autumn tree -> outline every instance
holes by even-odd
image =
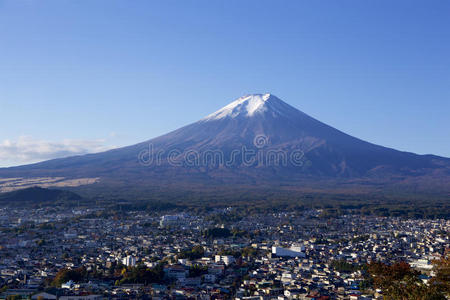
[[[435,285],[437,289],[447,296],[450,296],[450,251],[447,251],[441,258],[441,259],[433,261],[435,275],[432,279],[430,283],[431,285]]]
[[[80,281],[84,278],[85,278],[87,273],[85,268],[83,267],[79,267],[81,268],[74,269],[64,268],[58,271],[52,283],[53,286],[60,286],[61,284],[71,280],[75,282]]]
[[[409,264],[405,262],[401,262],[389,265],[379,262],[373,262],[368,265],[368,273],[372,276],[374,287],[382,289],[385,300],[444,300],[445,298],[444,294],[440,291],[436,285],[427,285],[423,283],[419,277],[421,273],[411,268]]]

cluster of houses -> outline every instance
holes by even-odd
[[[365,285],[364,273],[357,267],[371,261],[389,262],[404,260],[422,272],[424,282],[433,276],[431,261],[443,254],[450,244],[448,233],[450,222],[446,220],[404,220],[397,218],[346,215],[332,218],[321,218],[318,210],[297,212],[253,214],[219,225],[210,214],[233,214],[233,208],[196,215],[187,213],[163,214],[141,211],[134,211],[118,214],[102,214],[102,208],[82,209],[52,207],[33,210],[18,210],[13,214],[6,210],[0,210],[0,300],[13,296],[26,299],[186,299],[309,299],[381,299],[383,292]],[[130,282],[119,280],[124,276],[118,271],[141,267],[151,270],[162,265],[162,277],[157,280]],[[76,269],[81,267],[92,276],[77,281],[73,279],[56,286],[51,282],[61,269]],[[208,229],[217,227],[237,229],[243,234],[211,236],[202,234]],[[342,262],[354,268],[340,270],[335,262]],[[195,248],[202,249],[199,256],[185,255]]]

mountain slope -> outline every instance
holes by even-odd
[[[164,135],[136,145],[95,154],[52,160],[36,164],[4,169],[0,169],[0,177],[33,177],[100,178],[100,182],[132,187],[165,184],[190,186],[203,185],[239,184],[302,187],[307,187],[321,181],[336,185],[342,182],[355,184],[383,186],[392,185],[423,185],[446,192],[450,191],[450,159],[431,155],[417,155],[372,144],[350,136],[319,121],[296,109],[271,94],[258,95],[248,95],[240,98],[214,113],[196,122]]]

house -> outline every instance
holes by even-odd
[[[36,294],[31,297],[31,299],[48,300],[57,299],[57,296],[55,295],[44,292],[42,292],[37,294]]]
[[[59,300],[98,300],[102,299],[102,296],[100,295],[85,295],[81,296],[63,296],[59,297]]]
[[[188,271],[184,266],[180,265],[172,265],[164,267],[164,271],[165,275],[169,278],[174,278],[178,280],[184,280],[186,277],[188,273]]]

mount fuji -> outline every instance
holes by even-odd
[[[215,187],[233,187],[246,186],[255,188],[262,187],[279,190],[286,189],[308,191],[368,191],[373,192],[390,190],[404,192],[450,194],[450,159],[432,155],[420,155],[395,150],[370,143],[348,135],[311,117],[270,94],[254,94],[244,96],[215,112],[196,122],[159,137],[134,145],[99,153],[56,159],[30,165],[0,169],[0,186],[26,186],[28,182],[45,186],[77,186],[81,189],[87,185],[91,188],[102,187],[114,190],[179,188],[191,190],[198,190]]]

